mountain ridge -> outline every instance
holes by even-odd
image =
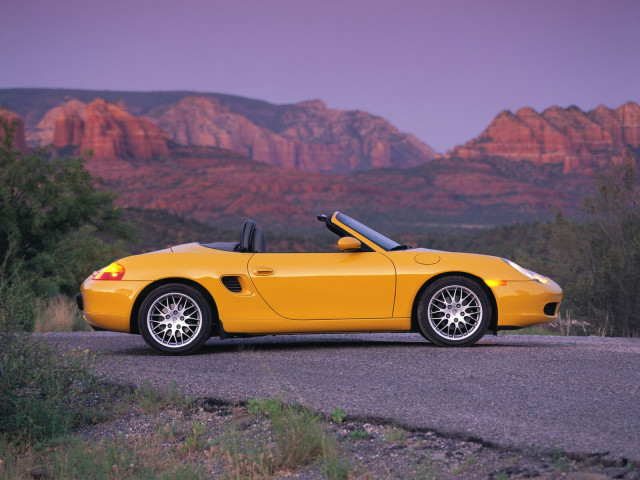
[[[329,109],[319,99],[292,104],[275,105],[268,102],[223,94],[205,93],[194,95],[189,92],[119,92],[84,90],[0,89],[0,104],[15,110],[25,118],[27,141],[33,146],[41,146],[43,127],[39,125],[51,110],[57,109],[71,101],[79,101],[88,105],[99,98],[122,109],[135,116],[144,118],[162,126],[173,139],[197,138],[201,141],[191,146],[208,146],[231,147],[254,159],[279,166],[310,171],[323,171],[339,173],[389,166],[405,168],[428,162],[436,156],[435,151],[412,135],[401,133],[383,118],[358,110],[345,111]],[[193,135],[193,131],[206,129],[208,135]],[[183,135],[185,128],[192,132],[188,135]],[[180,108],[185,102],[189,103],[188,108]],[[231,140],[223,139],[225,133]]]
[[[494,225],[549,217],[553,207],[576,212],[583,196],[593,190],[593,173],[601,171],[628,153],[638,159],[640,139],[640,106],[630,101],[614,110],[603,107],[584,112],[575,107],[550,107],[539,113],[530,108],[501,112],[479,136],[443,155],[421,163],[398,168],[389,163],[379,166],[370,161],[368,169],[341,171],[305,171],[290,163],[254,161],[241,148],[257,149],[256,138],[263,136],[262,141],[282,142],[285,148],[295,149],[295,142],[304,140],[306,145],[338,145],[341,133],[335,118],[325,121],[325,116],[350,117],[343,122],[359,122],[358,111],[330,113],[325,103],[316,100],[279,110],[280,117],[270,116],[271,131],[209,97],[186,97],[163,107],[149,107],[145,115],[134,114],[130,105],[99,100],[86,104],[79,100],[70,100],[46,111],[30,132],[43,142],[52,141],[54,155],[77,154],[89,147],[97,154],[85,163],[91,173],[104,178],[106,185],[120,194],[120,204],[125,207],[161,209],[211,224],[234,226],[239,218],[254,216],[285,230],[292,225],[303,226],[319,211],[343,210],[367,221],[380,221],[404,230],[414,230],[438,224]],[[212,109],[210,125],[200,121],[202,116],[194,115],[195,122],[170,134],[152,122],[183,101],[190,107],[177,117],[190,122],[194,106]],[[217,135],[213,145],[180,145],[175,135],[202,135],[202,143]],[[364,133],[377,135],[375,117],[362,114],[364,125],[373,126]],[[365,149],[351,149],[365,155]],[[99,133],[85,137],[87,131]]]

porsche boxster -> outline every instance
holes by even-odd
[[[470,346],[490,331],[520,328],[556,320],[563,289],[548,278],[523,268],[509,260],[493,256],[439,251],[400,244],[346,215],[337,211],[328,216],[317,217],[337,238],[338,251],[329,253],[268,253],[264,232],[253,220],[245,220],[238,242],[189,243],[149,253],[123,258],[95,272],[83,282],[77,301],[85,319],[94,329],[140,334],[151,347],[165,354],[185,354],[195,351],[212,336],[229,337],[287,334],[354,332],[418,332],[429,341],[439,346]]]

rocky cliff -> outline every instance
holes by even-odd
[[[13,146],[14,148],[26,153],[28,150],[25,137],[25,126],[22,117],[13,111],[0,106],[0,116],[1,116],[8,120],[9,124],[13,124],[15,129],[14,131]],[[0,140],[4,138],[4,131],[0,129]]]
[[[630,101],[614,110],[601,106],[591,111],[585,112],[574,106],[565,109],[555,106],[539,113],[530,108],[523,108],[514,113],[505,110],[495,117],[487,129],[478,137],[451,151],[452,156],[467,159],[479,159],[491,157],[503,157],[515,161],[527,160],[537,165],[552,164],[561,164],[564,172],[590,173],[594,168],[603,167],[622,155],[625,151],[638,152],[640,148],[640,106]]]
[[[56,147],[77,147],[77,151],[92,150],[96,159],[127,157],[147,159],[157,155],[169,155],[166,134],[157,126],[147,120],[133,116],[120,106],[97,99],[87,105],[74,99],[47,112],[33,132],[31,138],[39,138],[43,145],[52,143]]]
[[[206,97],[186,97],[179,102],[150,111],[146,117],[155,122],[172,136],[173,140],[182,145],[222,147],[233,150],[255,160],[277,166],[315,172],[344,173],[381,167],[393,167],[406,168],[422,164],[434,158],[435,152],[428,146],[411,135],[401,133],[385,120],[361,111],[344,111],[328,109],[322,101],[313,101],[280,107],[279,114],[268,119],[256,118],[264,125],[259,125],[245,115],[235,112],[215,99]]]

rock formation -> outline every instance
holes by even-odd
[[[522,108],[514,114],[509,111],[502,111],[479,137],[453,149],[452,156],[467,159],[479,159],[491,157],[503,157],[516,161],[527,160],[537,165],[552,164],[562,164],[564,173],[574,172],[589,173],[594,169],[607,165],[627,151],[637,152],[640,147],[640,106],[630,101],[613,111],[601,105],[593,111],[584,112],[574,106],[565,109],[555,106],[544,111],[540,114],[529,108]]]
[[[107,103],[99,98],[86,105],[76,99],[50,110],[38,124],[40,137],[46,143],[52,143],[56,147],[75,146],[79,151],[93,150],[95,158],[133,157],[145,160],[156,155],[169,155],[166,135],[160,128],[147,120],[133,116],[118,105]]]
[[[324,103],[318,100],[281,107],[277,120],[261,127],[245,116],[221,105],[217,100],[205,97],[187,97],[174,104],[164,106],[149,113],[148,118],[154,121],[172,136],[173,140],[182,145],[203,146],[213,146],[230,149],[256,160],[273,165],[307,171],[343,173],[380,167],[395,167],[406,168],[419,165],[433,159],[436,153],[429,147],[411,135],[401,133],[385,120],[361,111],[342,111],[328,109]]]

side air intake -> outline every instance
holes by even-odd
[[[230,291],[234,293],[239,293],[243,290],[239,280],[237,276],[225,276],[221,278],[221,280],[224,286]]]

